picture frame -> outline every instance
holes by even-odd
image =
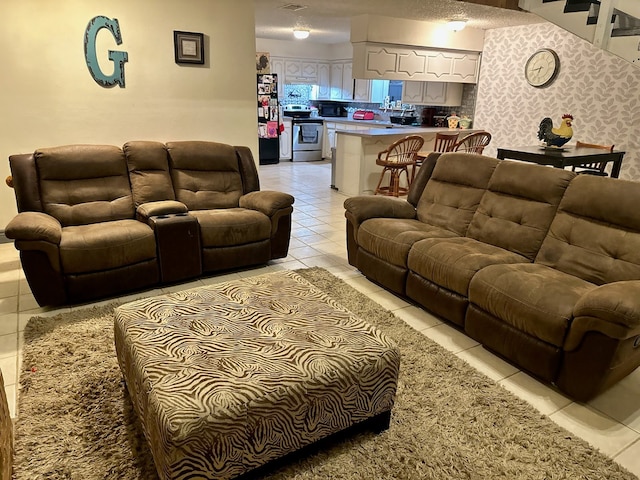
[[[205,64],[204,45],[204,34],[202,33],[179,31],[174,31],[174,41],[175,63],[180,64]]]

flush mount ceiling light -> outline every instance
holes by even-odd
[[[455,21],[450,21],[447,23],[447,27],[451,30],[455,32],[456,32],[460,31],[464,29],[466,25],[466,20],[457,20]]]
[[[310,33],[311,32],[307,29],[301,29],[297,28],[293,30],[293,34],[295,38],[300,39],[305,39],[309,37]]]

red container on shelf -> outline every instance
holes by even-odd
[[[374,118],[374,112],[370,111],[362,110],[358,110],[353,113],[353,119],[356,120],[373,120]]]

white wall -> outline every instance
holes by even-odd
[[[76,143],[121,145],[128,140],[207,140],[249,146],[257,159],[255,72],[255,34],[253,6],[251,2],[228,0],[137,0],[111,0],[107,2],[95,0],[3,0],[0,22],[0,63],[3,67],[0,77],[0,159],[0,173],[2,180],[10,173],[7,159],[10,154],[33,152],[36,148]],[[124,43],[116,45],[110,33],[102,29],[98,36],[98,54],[103,71],[107,75],[114,71],[107,57],[107,49],[127,51],[129,60],[125,65],[126,88],[104,88],[95,83],[87,68],[84,56],[83,39],[88,22],[98,14],[118,19]],[[205,33],[205,66],[179,66],[174,61],[173,30]],[[16,213],[13,191],[2,184],[0,188],[0,230]]]
[[[595,47],[584,40],[550,23],[542,23],[533,25],[487,30],[478,87],[474,127],[488,130],[494,136],[485,153],[492,156],[496,154],[496,148],[538,144],[537,133],[541,119],[548,116],[558,125],[563,114],[570,113],[574,116],[572,141],[579,140],[590,143],[614,144],[616,149],[626,151],[620,178],[640,181],[640,123],[640,69],[614,55]],[[530,54],[543,47],[552,48],[558,53],[562,64],[556,82],[543,89],[531,87],[524,78],[524,66]]]
[[[271,56],[301,58],[323,60],[351,59],[353,51],[351,43],[328,44],[314,43],[311,38],[303,40],[297,40],[293,39],[289,41],[258,38],[256,40],[256,52],[269,52]]]

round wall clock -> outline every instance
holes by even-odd
[[[532,54],[527,61],[525,67],[525,77],[529,84],[535,87],[546,87],[554,81],[558,74],[560,66],[560,60],[556,52],[550,49],[544,48]]]

